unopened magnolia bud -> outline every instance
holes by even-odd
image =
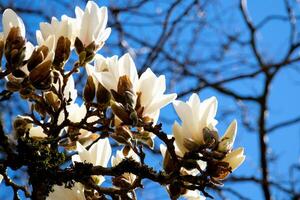
[[[9,67],[11,71],[13,71],[22,64],[23,61],[25,57],[25,40],[22,36],[19,27],[12,27],[6,39],[5,46],[5,56]]]
[[[79,54],[79,63],[83,65],[85,61],[86,57],[86,53],[87,52],[83,51]]]
[[[38,49],[34,50],[29,60],[28,59],[27,67],[29,71],[31,71],[41,63],[43,62],[47,55],[48,55],[49,51],[48,47],[44,46],[39,47]]]
[[[51,66],[52,62],[49,60],[40,64],[30,72],[29,77],[30,80],[33,86],[37,89],[46,90],[50,88],[53,81],[53,78],[51,72]]]
[[[111,105],[111,108],[114,114],[122,121],[126,124],[131,124],[132,122],[128,113],[123,105],[117,102],[113,102]]]
[[[132,91],[132,89],[133,87],[131,82],[128,76],[126,75],[122,76],[119,79],[117,87],[117,92],[122,95],[125,94],[126,91]]]
[[[96,97],[97,101],[100,105],[104,105],[105,107],[105,109],[108,105],[110,101],[111,97],[111,95],[109,91],[105,89],[101,83],[99,83],[97,87]]]
[[[57,42],[55,53],[55,57],[53,63],[53,64],[56,68],[57,69],[61,69],[63,66],[65,61],[67,61],[70,55],[71,50],[70,52],[71,41],[66,37],[60,36]]]
[[[59,99],[57,95],[52,92],[46,92],[44,95],[47,102],[56,112],[59,109],[61,101]]]
[[[135,110],[133,110],[131,111],[129,116],[132,121],[132,125],[134,125],[134,126],[138,124],[138,119],[139,119],[137,114]]]
[[[88,102],[92,102],[95,96],[95,84],[92,76],[88,76],[86,84],[84,90],[84,92],[83,96],[85,101]]]
[[[213,148],[218,144],[219,137],[217,131],[211,130],[208,128],[204,128],[203,131],[203,136],[205,144],[206,145],[210,148],[214,149]]]
[[[80,39],[77,37],[76,36],[75,43],[74,42],[75,49],[77,54],[80,55],[80,53],[84,51],[84,46]]]

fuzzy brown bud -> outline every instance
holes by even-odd
[[[37,89],[46,90],[50,88],[52,83],[53,79],[51,71],[51,66],[52,62],[49,60],[40,64],[30,72],[29,77],[30,81],[35,88]]]
[[[131,124],[132,122],[128,113],[123,105],[117,102],[113,102],[111,105],[111,108],[114,114],[122,121],[126,124]]]
[[[55,57],[53,63],[56,69],[62,69],[62,68],[64,65],[65,61],[67,61],[70,55],[71,49],[70,50],[71,42],[67,37],[60,36],[58,40],[55,52]]]
[[[18,27],[12,27],[6,39],[5,46],[5,55],[8,65],[9,70],[12,71],[13,71],[19,68],[21,65],[25,57],[25,40],[21,35],[20,28]]]
[[[105,89],[101,83],[99,83],[97,87],[96,97],[97,101],[97,103],[98,103],[106,108],[108,105],[110,101],[111,97],[111,95],[109,91]]]
[[[35,68],[41,63],[43,62],[47,55],[48,55],[49,51],[48,47],[44,46],[39,47],[38,49],[34,50],[31,56],[28,61],[27,67],[29,71],[31,71]]]
[[[210,148],[215,148],[218,144],[219,139],[218,132],[213,130],[211,130],[208,128],[204,128],[203,131],[203,136],[205,144],[206,145]]]
[[[52,92],[46,92],[44,95],[45,98],[47,103],[56,111],[58,111],[61,102],[56,94]]]
[[[85,101],[88,102],[92,102],[95,96],[95,84],[92,76],[88,76],[86,84],[84,90],[83,96]]]

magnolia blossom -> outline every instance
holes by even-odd
[[[18,27],[20,31],[21,36],[24,38],[25,38],[25,27],[23,22],[21,18],[11,9],[6,9],[3,13],[2,21],[3,33],[3,37],[4,41],[5,41],[9,33],[11,28],[16,27]]]
[[[217,124],[217,120],[215,119],[217,108],[217,100],[214,96],[201,102],[197,94],[192,94],[188,101],[186,102],[179,101],[177,100],[173,103],[175,110],[182,122],[181,126],[176,120],[173,126],[173,132],[175,139],[176,144],[181,152],[184,153],[188,152],[187,142],[191,141],[197,144],[202,145],[204,144],[203,129],[207,127],[212,130],[216,130],[215,125]]]
[[[123,150],[119,150],[116,152],[116,156],[112,156],[111,161],[112,166],[117,166],[122,160],[131,158],[132,159],[136,161],[136,162],[140,162],[140,160],[137,154],[131,149],[128,152],[127,151],[125,156]],[[125,173],[122,175],[130,184],[134,183],[135,179],[136,179],[136,175],[131,173]]]
[[[160,109],[167,105],[175,99],[177,95],[175,94],[164,94],[166,87],[166,83],[164,74],[158,77],[148,68],[139,78],[138,75],[137,70],[133,60],[128,53],[119,58],[116,56],[109,58],[104,58],[103,56],[97,55],[95,59],[94,68],[89,65],[86,67],[89,75],[93,75],[108,91],[113,90],[117,91],[120,77],[127,76],[131,83],[133,88],[132,88],[135,96],[132,98],[135,98],[134,103],[139,97],[139,103],[142,108],[141,117],[146,117],[151,118],[154,123],[156,123],[159,117]]]
[[[55,47],[57,43],[57,41],[61,36],[66,37],[71,41],[71,45],[73,45],[75,40],[76,30],[75,26],[76,20],[65,15],[61,16],[61,21],[54,17],[53,18],[52,16],[51,23],[44,22],[40,23],[40,30],[36,31],[36,36],[38,44],[40,45],[52,35],[55,39]]]
[[[96,3],[92,1],[88,1],[88,2],[84,11],[80,8],[76,7],[75,11],[76,15],[76,22],[78,30],[78,37],[84,45],[85,47],[93,42],[101,48],[104,44],[104,43],[108,38],[111,32],[111,29],[106,27],[108,19],[107,8],[102,6],[100,9]]]
[[[90,65],[89,64],[86,68],[89,75],[94,75],[95,77],[108,91],[113,90],[117,91],[118,84],[119,82],[119,78],[126,75],[129,79],[130,80],[133,87],[133,90],[136,91],[137,87],[138,77],[137,70],[134,62],[130,55],[127,53],[118,59],[118,56],[116,56],[105,58],[101,55],[97,54],[95,57],[94,68]]]
[[[85,200],[84,189],[83,185],[79,183],[75,183],[73,187],[69,189],[70,188],[65,188],[65,186],[59,186],[57,185],[53,186],[53,192],[51,192],[47,198],[47,200],[65,200],[69,199],[76,200]]]
[[[187,190],[187,191],[183,196],[185,199],[190,200],[205,200],[206,198],[200,194],[201,193],[197,190]]]
[[[105,139],[101,139],[91,146],[89,150],[88,150],[84,147],[78,142],[77,141],[77,146],[76,150],[78,151],[78,154],[72,156],[72,161],[75,162],[85,162],[90,163],[96,166],[96,165],[100,165],[101,166],[106,167],[109,161],[111,154],[111,147],[108,139],[106,137]],[[103,176],[93,176],[96,178],[99,185],[105,180]]]

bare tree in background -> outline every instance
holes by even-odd
[[[290,176],[280,179],[275,179],[270,170],[270,164],[275,161],[269,154],[268,149],[272,148],[267,139],[272,140],[272,133],[278,130],[284,131],[288,126],[300,123],[300,116],[285,116],[285,120],[269,126],[267,115],[270,109],[269,98],[271,93],[278,88],[271,87],[275,78],[281,73],[288,69],[300,70],[298,65],[300,44],[297,20],[300,14],[298,1],[281,0],[285,11],[285,15],[271,14],[260,21],[255,21],[251,18],[256,13],[248,10],[246,0],[235,1],[225,4],[217,0],[157,1],[130,0],[126,1],[109,1],[110,26],[114,29],[113,35],[106,45],[114,48],[103,49],[101,53],[108,54],[129,52],[135,59],[141,73],[149,66],[156,72],[165,74],[172,79],[169,86],[169,90],[175,90],[181,99],[193,92],[200,92],[205,89],[209,89],[222,96],[230,102],[235,102],[235,108],[228,108],[222,110],[224,118],[231,118],[233,113],[239,116],[246,134],[256,134],[259,146],[259,158],[257,162],[259,169],[259,174],[254,170],[251,176],[235,175],[226,180],[231,183],[253,183],[261,190],[266,200],[274,198],[274,193],[280,193],[291,199],[300,199],[299,183],[300,179],[296,175],[300,167],[295,159],[295,165],[283,167],[289,168]],[[75,3],[71,1],[25,1],[21,3],[13,1],[0,1],[1,12],[8,7],[12,8],[23,17],[25,23],[28,28],[36,17],[40,19],[36,21],[49,21],[51,16],[59,16],[68,10],[73,10]],[[290,37],[281,45],[288,50],[280,55],[266,55],[258,37],[261,30],[270,23],[286,23],[289,27]],[[251,195],[242,193],[238,187],[229,184],[224,187],[218,189],[218,195],[224,200],[228,193],[241,199],[251,199]],[[4,115],[14,116],[17,110],[24,110],[27,105],[16,105],[17,97],[4,92],[2,87],[2,98],[11,98],[16,100],[9,107],[4,103],[0,105]],[[254,92],[248,88],[241,89],[246,81],[250,86],[259,85],[259,89]],[[34,43],[35,33],[36,27],[28,30]],[[83,77],[78,77],[78,84],[83,84]],[[147,196],[147,190],[140,194]],[[76,4],[85,4],[77,0]],[[165,121],[170,120],[166,116]]]

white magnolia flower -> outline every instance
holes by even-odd
[[[177,95],[175,94],[164,94],[166,87],[165,76],[162,75],[158,77],[148,68],[139,78],[136,67],[133,60],[129,54],[127,53],[119,59],[115,56],[110,58],[105,58],[102,56],[96,55],[94,66],[94,70],[90,65],[86,67],[89,75],[93,74],[97,81],[99,81],[108,91],[113,90],[117,91],[117,88],[120,77],[127,75],[133,87],[133,91],[135,95],[135,101],[139,97],[139,102],[141,107],[143,107],[142,117],[148,117],[152,119],[155,124],[159,116],[160,109],[167,105],[175,99]]]
[[[143,117],[148,117],[152,119],[153,119],[154,123],[156,123],[158,119],[160,111],[160,109],[164,107],[171,102],[176,99],[177,95],[178,94],[172,93],[174,94],[164,94],[164,93],[166,89],[166,84],[165,77],[166,76],[162,75],[158,77],[154,74],[150,68],[148,68],[140,77],[138,81],[138,84],[137,93],[140,93],[140,103],[142,108],[143,106]]]
[[[77,146],[76,150],[78,151],[78,155],[73,155],[72,157],[72,161],[75,162],[85,162],[90,163],[96,166],[99,165],[103,167],[106,167],[109,161],[111,154],[111,147],[108,139],[106,137],[105,139],[101,139],[91,146],[89,150],[88,150],[84,147],[78,142],[77,141]],[[97,177],[98,183],[99,185],[105,180],[103,176],[94,176]]]
[[[93,42],[101,48],[104,44],[104,43],[108,38],[111,32],[111,28],[106,28],[108,18],[107,7],[101,7],[100,9],[96,3],[92,1],[88,1],[88,2],[84,11],[80,8],[76,7],[75,11],[76,15],[76,22],[78,30],[78,37],[84,45],[85,47]]]
[[[139,156],[131,149],[127,152],[127,155],[125,155],[123,154],[123,150],[119,150],[116,152],[116,156],[112,156],[111,161],[112,166],[116,166],[120,163],[126,158],[128,159],[131,158],[137,162],[140,162]],[[129,183],[133,184],[136,178],[136,175],[131,173],[125,173],[122,175]]]
[[[40,30],[36,31],[36,35],[37,41],[39,45],[43,44],[50,36],[53,36],[55,40],[55,48],[57,44],[57,41],[61,36],[66,37],[71,41],[71,47],[74,43],[76,32],[75,26],[76,20],[65,15],[61,16],[61,21],[54,17],[52,17],[51,22],[51,23],[44,22],[40,23]]]
[[[98,54],[95,57],[94,70],[91,65],[87,66],[88,75],[89,74],[94,74],[95,77],[108,91],[113,90],[117,91],[118,81],[119,83],[119,78],[126,75],[132,83],[133,89],[135,92],[137,85],[138,79],[138,75],[136,67],[134,62],[130,55],[127,53],[118,59],[118,56],[108,57],[110,58],[105,58],[102,56]]]
[[[177,100],[173,103],[175,110],[182,122],[182,125],[180,125],[175,121],[173,128],[173,136],[174,134],[176,144],[180,150],[183,154],[189,151],[188,150],[185,145],[186,141],[191,141],[195,143],[200,145],[204,144],[203,131],[205,127],[209,128],[211,130],[216,130],[215,125],[217,124],[217,120],[215,118],[216,113],[217,109],[217,100],[214,96],[201,102],[197,94],[192,94],[188,101],[186,102],[179,101]]]
[[[190,200],[205,200],[206,198],[200,194],[201,193],[197,190],[187,190],[187,191],[183,196],[185,199]]]
[[[66,186],[62,186],[54,185],[53,188],[54,191],[50,193],[48,197],[47,196],[47,200],[65,200],[69,199],[76,200],[85,200],[84,189],[83,185],[79,183],[75,183],[73,187],[71,189],[67,188],[64,187]]]
[[[3,37],[4,41],[5,41],[9,33],[11,28],[14,27],[19,27],[21,36],[24,38],[25,38],[25,27],[23,22],[21,18],[11,9],[6,9],[3,13],[2,21],[3,29]]]

